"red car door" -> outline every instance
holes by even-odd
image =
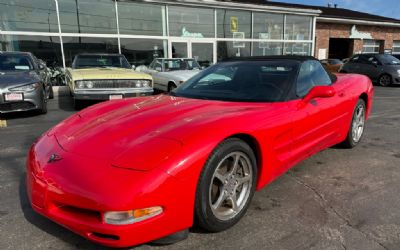
[[[310,155],[334,144],[339,138],[344,114],[341,113],[340,105],[341,97],[337,93],[333,96],[328,98],[320,97],[314,98],[307,102],[303,102],[303,98],[307,95],[314,86],[332,86],[336,91],[334,80],[327,72],[318,61],[314,60],[304,61],[299,72],[296,89],[299,99],[289,103],[295,111],[293,117],[293,136],[292,153],[293,161],[297,162],[302,160]]]

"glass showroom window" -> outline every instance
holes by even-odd
[[[363,53],[379,53],[380,51],[381,42],[377,40],[364,40],[363,45]]]
[[[293,15],[287,15],[286,17],[285,36],[285,40],[311,40],[312,32],[311,33],[312,22],[312,18],[310,17],[301,16]]]
[[[80,53],[119,53],[118,46],[118,40],[115,38],[102,38],[80,37],[63,37],[63,43],[66,66],[70,67],[75,56]]]
[[[59,6],[61,29],[63,33],[90,33],[113,34],[117,34],[115,5],[114,1],[106,0],[78,0],[74,1],[68,0],[58,0]]]
[[[48,67],[62,66],[62,59],[60,43],[59,37],[38,36],[8,35],[0,35],[0,50],[7,51],[25,51],[32,52],[36,57],[45,61]]]
[[[118,14],[119,22],[120,34],[145,35],[160,36],[166,35],[165,14],[165,6],[158,5],[137,3],[131,2],[124,2],[118,1]]]
[[[168,8],[169,16],[169,35],[172,36],[192,38],[204,38],[215,37],[214,13],[214,9],[195,8],[181,7],[171,6]]]
[[[284,55],[297,55],[306,56],[311,55],[311,43],[285,43],[284,50]]]
[[[154,58],[167,57],[168,53],[167,52],[167,40],[147,39],[121,39],[121,51],[132,65],[138,66],[143,65],[148,65],[152,62]]]
[[[393,54],[400,54],[400,41],[394,41],[393,44]]]
[[[281,42],[253,42],[253,47],[252,45],[253,51],[253,56],[259,56],[278,55],[282,55],[283,45],[283,43]]]
[[[251,43],[249,42],[234,42],[222,41],[218,41],[217,45],[217,49],[218,61],[220,61],[227,58],[234,57],[247,57],[251,55]]]
[[[253,38],[256,39],[267,39],[282,40],[283,38],[284,16],[279,14],[275,14],[261,13],[255,12],[254,15],[253,34]]]
[[[219,9],[217,11],[217,28],[218,38],[251,38],[251,12],[247,11],[239,11]]]
[[[58,32],[58,27],[55,0],[37,0],[33,1],[25,0],[0,0],[0,30],[11,31],[25,31],[48,32]]]

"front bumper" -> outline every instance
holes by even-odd
[[[75,90],[73,93],[75,99],[80,100],[109,100],[111,95],[122,95],[123,98],[146,96],[152,95],[154,91],[153,88],[144,88],[142,89],[93,89],[89,90],[85,89],[79,90]]]
[[[24,97],[22,101],[6,101],[4,97],[6,93],[10,93],[10,91],[6,90],[1,90],[0,88],[0,113],[6,113],[23,111],[36,110],[41,108],[43,104],[42,99],[42,88],[37,88],[36,90],[29,92],[22,92]]]
[[[137,172],[112,167],[103,160],[95,159],[89,159],[66,152],[59,146],[54,136],[45,135],[37,143],[32,146],[27,159],[27,192],[32,208],[38,213],[90,240],[99,244],[112,247],[128,247],[149,242],[186,229],[192,225],[193,207],[192,201],[184,200],[188,195],[183,183],[161,171],[154,172]],[[111,225],[103,222],[103,213],[107,211],[123,211],[148,207],[153,205],[159,205],[163,207],[163,213],[147,220],[128,225]],[[61,155],[62,160],[48,163],[49,156],[53,154]],[[86,176],[81,179],[77,176]]]

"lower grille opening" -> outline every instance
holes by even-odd
[[[66,205],[57,204],[58,210],[59,211],[66,215],[77,218],[82,218],[82,219],[94,221],[99,222],[101,221],[101,216],[100,212],[95,211],[87,209],[80,208],[72,206]]]
[[[7,103],[4,103],[0,104],[0,111],[7,112],[7,111],[22,110],[27,110],[35,108],[35,106],[33,103],[27,102],[11,102]]]
[[[95,232],[92,232],[92,235],[98,238],[100,238],[110,240],[117,240],[121,239],[119,237],[115,235],[103,234]]]

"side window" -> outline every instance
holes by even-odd
[[[332,81],[327,72],[319,62],[315,60],[304,61],[300,69],[298,76],[296,90],[297,96],[302,97],[308,94],[309,91],[315,86],[326,86],[332,84]]]

